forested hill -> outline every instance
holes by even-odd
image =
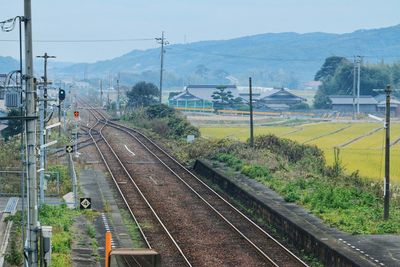
[[[171,44],[166,46],[165,63],[165,86],[178,86],[189,83],[215,83],[232,82],[245,84],[249,76],[253,76],[254,83],[266,86],[279,86],[296,87],[302,82],[312,80],[315,74],[328,56],[342,56],[350,58],[354,55],[364,55],[366,61],[371,62],[381,61],[392,62],[400,59],[400,25],[391,27],[369,30],[359,30],[351,33],[341,34],[334,34],[317,32],[301,34],[295,33],[269,33],[243,37],[229,40],[213,41],[207,41],[185,44]],[[160,49],[134,50],[122,56],[113,59],[90,64],[83,63],[56,69],[57,74],[72,75],[76,77],[83,77],[84,71],[89,78],[120,72],[122,81],[132,83],[139,80],[158,82]]]
[[[13,70],[19,69],[19,62],[15,59],[11,57],[4,57],[0,55],[0,73],[7,73]]]

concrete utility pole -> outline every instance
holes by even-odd
[[[39,86],[39,119],[39,133],[40,155],[40,167],[38,171],[40,175],[39,183],[40,199],[40,205],[44,205],[44,185],[45,165],[45,150],[46,148],[44,147],[45,143],[45,110],[44,106],[45,101],[44,92],[45,91],[44,86]]]
[[[250,76],[249,81],[249,98],[250,116],[250,146],[253,147],[254,145],[254,132],[253,115],[253,107],[252,90],[252,79]]]
[[[391,91],[391,86],[387,85],[385,90],[386,96],[386,114],[385,127],[386,131],[385,140],[385,173],[384,194],[384,220],[388,220],[389,218],[389,211],[390,189],[390,112],[391,108],[390,107]]]
[[[160,88],[159,102],[162,103],[162,93],[163,77],[163,73],[164,55],[165,51],[164,49],[164,45],[168,45],[169,43],[164,37],[164,31],[162,31],[162,37],[160,38],[154,38],[158,41],[157,42],[161,44],[161,53],[160,72],[160,79],[159,90]]]
[[[356,90],[356,57],[354,57],[353,66],[353,110],[352,119],[355,120],[356,106],[355,107]]]
[[[100,93],[100,106],[102,109],[103,105],[103,95],[102,84],[102,80],[99,81]]]
[[[120,115],[120,88],[119,84],[120,80],[120,73],[118,73],[117,82],[117,95],[116,108],[116,112],[118,118]]]
[[[47,76],[47,60],[50,58],[57,58],[54,56],[50,56],[46,53],[45,52],[43,56],[37,56],[37,58],[43,58],[44,60],[44,74],[43,78],[44,88],[44,116],[46,119],[47,105],[47,97],[48,99],[47,90],[48,81]]]
[[[43,110],[44,120],[43,124],[44,128],[46,126],[46,122],[45,121],[47,116],[47,112],[48,102],[47,104],[48,98],[48,94],[47,89],[48,91],[47,85],[48,87],[47,70],[47,63],[49,58],[57,58],[54,56],[50,56],[46,53],[45,52],[43,56],[37,56],[37,58],[43,58],[44,60],[44,67],[43,86],[43,97],[44,105]],[[43,159],[45,166],[44,168],[47,168],[46,149],[43,149]],[[43,140],[45,144],[47,140],[47,133],[45,133]],[[44,176],[44,171],[43,169],[43,173],[40,178],[40,182],[42,182],[42,176]],[[45,199],[41,197],[41,202]]]
[[[357,114],[359,117],[360,112],[360,108],[359,104],[360,100],[360,73],[362,57],[358,55],[356,58],[356,62],[358,67],[357,82]]]
[[[27,117],[29,117],[26,124],[27,148],[27,166],[28,174],[27,172],[28,188],[28,208],[29,206],[28,219],[27,248],[23,248],[28,254],[28,265],[31,267],[37,267],[38,263],[38,216],[37,193],[36,161],[36,119],[35,98],[36,92],[34,83],[33,72],[32,28],[31,0],[24,0],[25,34],[25,61],[26,109]]]

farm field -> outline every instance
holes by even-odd
[[[301,143],[316,145],[324,151],[326,159],[329,165],[333,163],[334,147],[340,147],[340,159],[348,174],[358,170],[362,176],[368,177],[378,181],[382,181],[384,174],[384,131],[382,123],[340,123],[325,122],[321,123],[306,124],[295,126],[254,126],[255,135],[270,134],[274,134],[280,137],[297,141]],[[200,126],[201,135],[205,138],[223,138],[227,137],[237,139],[243,141],[247,140],[249,136],[249,130],[248,126],[228,126],[226,125],[222,127],[214,126]],[[400,124],[391,124],[391,180],[393,183],[400,184],[400,143],[393,144],[400,138]]]

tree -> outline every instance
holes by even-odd
[[[7,140],[11,137],[21,133],[22,129],[22,124],[20,120],[9,120],[8,123],[8,127],[3,130],[2,132],[2,136]],[[20,111],[16,109],[12,109],[8,114],[8,117],[12,117],[19,116],[21,115]]]
[[[135,84],[130,91],[129,90],[126,94],[128,98],[128,106],[133,107],[148,106],[157,103],[157,100],[159,96],[159,90],[157,86],[156,86],[152,83],[147,83],[143,81]]]
[[[233,103],[234,97],[231,91],[227,90],[227,87],[225,86],[217,86],[216,88],[217,90],[213,92],[212,97],[214,101],[213,100],[215,108],[218,109],[224,107],[225,105],[229,105]]]
[[[343,57],[333,56],[325,59],[325,61],[321,68],[316,74],[314,80],[317,81],[323,81],[328,79],[332,77],[335,73],[339,66],[345,63],[349,63],[349,61],[345,58]]]

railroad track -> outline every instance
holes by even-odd
[[[264,230],[252,221],[147,137],[139,132],[107,119],[103,113],[95,109],[86,109],[98,120],[91,128],[89,132],[116,186],[136,223],[140,225],[146,225],[150,219],[153,227],[144,229],[139,228],[147,247],[151,248],[151,244],[162,254],[163,262],[166,266],[223,266],[308,266]],[[91,133],[96,130],[100,136],[103,142],[97,142]],[[142,162],[132,161],[136,155],[132,150],[141,155]],[[146,165],[145,173],[138,165]],[[151,173],[154,177],[147,175]],[[129,149],[126,144],[130,145]]]

